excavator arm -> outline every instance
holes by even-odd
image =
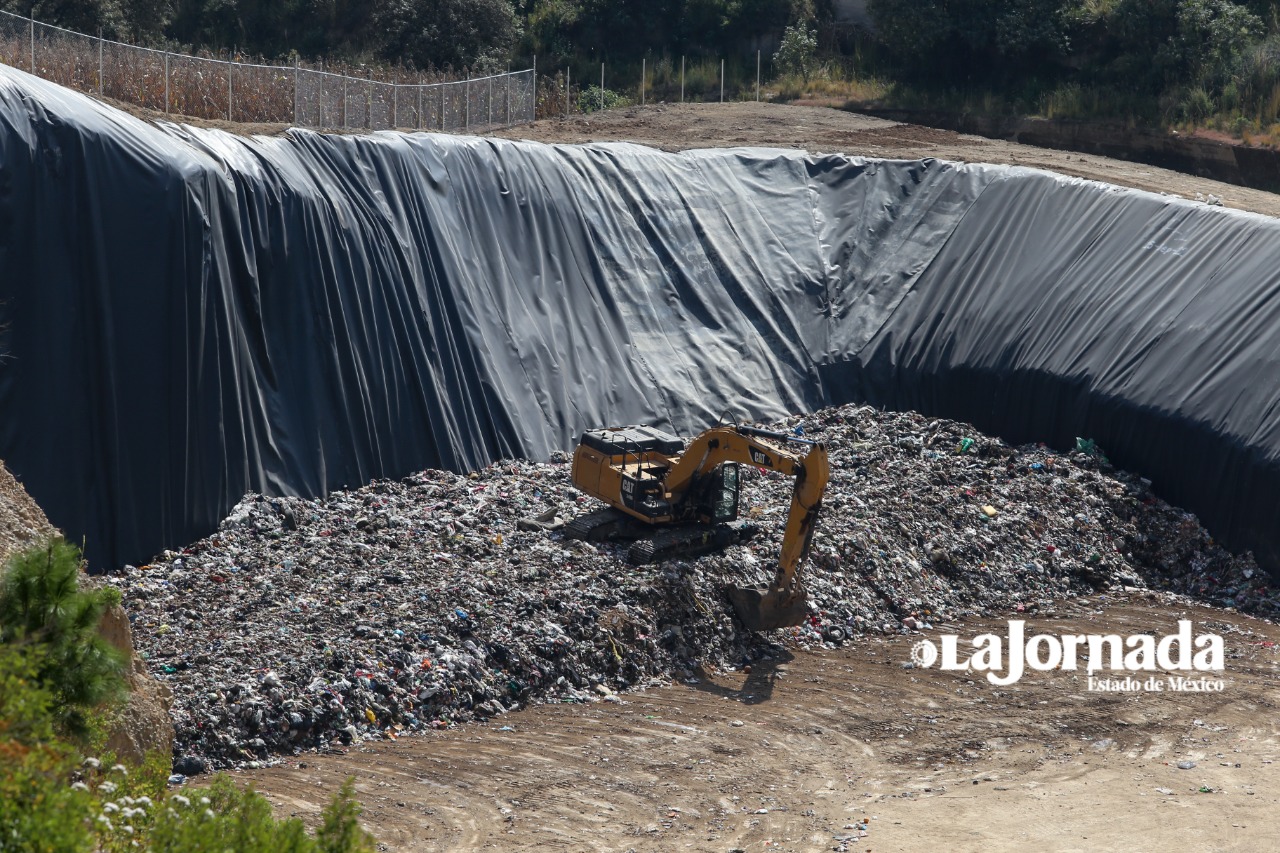
[[[669,494],[676,501],[701,476],[723,462],[736,462],[776,471],[796,478],[778,566],[772,585],[763,590],[747,588],[729,589],[729,597],[749,630],[764,630],[801,624],[806,615],[806,597],[799,576],[800,567],[808,554],[829,475],[829,465],[824,445],[798,439],[788,435],[744,426],[729,426],[709,430],[694,439],[668,474],[665,484]]]

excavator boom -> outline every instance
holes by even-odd
[[[680,454],[678,440],[650,428],[637,427],[596,430],[585,434],[574,457],[573,478],[576,487],[606,502],[613,509],[598,522],[575,525],[572,521],[566,530],[583,538],[594,538],[605,526],[670,528],[665,538],[682,539],[678,526],[708,521],[723,539],[726,524],[737,516],[737,479],[729,496],[723,474],[718,481],[712,475],[736,463],[779,472],[796,478],[778,565],[773,581],[765,588],[733,588],[726,592],[748,630],[764,630],[801,624],[807,615],[807,601],[799,571],[809,551],[830,470],[824,445],[780,433],[731,424],[710,429],[693,439]],[[708,485],[720,489],[719,501],[707,498]],[[713,544],[708,534],[698,534],[704,544]]]

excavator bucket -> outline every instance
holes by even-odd
[[[725,590],[731,603],[748,631],[762,631],[801,625],[807,617],[807,595],[801,590],[794,591],[783,589],[730,587]]]

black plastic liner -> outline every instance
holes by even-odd
[[[664,154],[632,145],[555,146],[443,135],[326,136],[308,132],[254,139],[179,126],[156,127],[54,85],[0,66],[0,455],[62,530],[85,543],[96,568],[138,561],[209,533],[246,490],[303,496],[432,467],[470,469],[505,456],[544,457],[592,427],[638,422],[689,435],[725,417],[764,419],[857,399],[968,420],[1001,437],[1070,446],[1077,435],[1094,438],[1118,464],[1146,473],[1167,497],[1197,512],[1224,541],[1280,568],[1278,393],[1280,225],[1271,220],[1018,168],[867,160],[756,148]]]

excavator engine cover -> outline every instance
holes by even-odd
[[[729,587],[725,591],[738,616],[748,631],[762,631],[801,625],[807,618],[807,596],[803,590],[771,590],[767,587],[756,588],[746,587]]]

